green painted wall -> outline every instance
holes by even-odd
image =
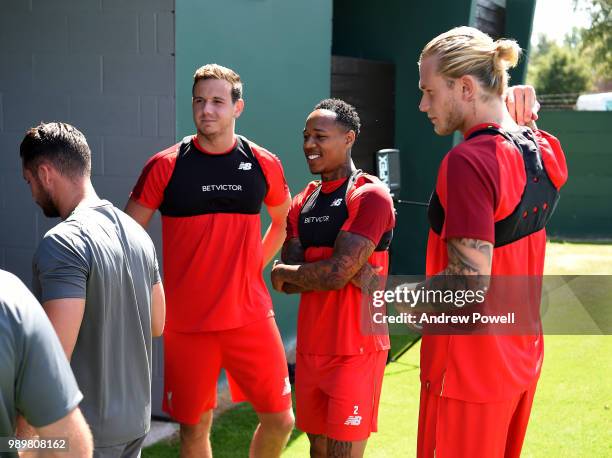
[[[567,185],[562,189],[561,196],[557,209],[548,226],[548,234],[553,237],[587,239],[612,238],[612,147],[612,133],[610,129],[612,122],[612,112],[549,111],[541,113],[537,126],[556,136],[560,141],[566,156],[569,173]]]
[[[434,134],[431,125],[426,116],[418,111],[419,98],[417,61],[421,50],[430,39],[455,26],[468,24],[470,19],[471,0],[412,2],[393,0],[374,2],[367,0],[335,0],[334,5],[333,54],[389,61],[396,63],[396,146],[401,150],[402,186],[400,199],[427,202],[432,189],[440,160],[453,144],[453,137],[439,137]],[[423,272],[427,232],[426,207],[407,204],[396,204],[398,212],[397,227],[392,249],[392,269],[395,273],[410,274]]]
[[[292,194],[301,190],[310,179],[301,147],[304,119],[318,101],[329,96],[331,67],[331,30],[332,0],[176,0],[176,100],[177,138],[193,133],[191,109],[191,93],[192,79],[195,69],[204,64],[214,62],[230,67],[239,73],[244,82],[245,111],[237,123],[238,132],[276,153],[283,163]],[[286,343],[295,337],[297,298],[276,294],[273,296],[278,323]],[[268,219],[264,217],[264,225],[268,224]]]

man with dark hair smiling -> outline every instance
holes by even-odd
[[[277,263],[271,272],[274,289],[290,293],[301,292],[298,323],[296,371],[296,400],[297,426],[308,434],[312,457],[362,457],[370,434],[377,429],[377,414],[383,374],[389,347],[388,334],[379,335],[362,329],[362,297],[360,285],[377,273],[386,274],[388,269],[388,250],[395,221],[393,203],[388,190],[377,178],[355,169],[351,156],[351,149],[360,131],[360,121],[355,108],[340,99],[326,99],[319,103],[305,121],[303,149],[310,172],[321,176],[321,181],[312,182],[294,198],[288,216],[287,235],[282,254],[283,263]]]
[[[98,198],[90,179],[91,154],[84,135],[74,127],[65,123],[53,122],[43,124],[28,130],[20,146],[24,178],[30,186],[33,198],[48,217],[61,217],[62,221],[45,234],[34,256],[34,290],[57,333],[84,397],[80,407],[93,433],[96,457],[139,457],[142,444],[150,426],[152,336],[160,336],[164,328],[165,302],[153,243],[144,230],[130,218],[107,201]]]

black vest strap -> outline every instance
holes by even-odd
[[[348,211],[346,203],[348,195],[363,172],[358,169],[353,172],[345,182],[335,191],[330,194],[321,194],[322,184],[321,182],[306,200],[300,212],[298,227],[301,243],[304,248],[315,246],[333,247],[339,231],[348,217]],[[393,229],[382,235],[375,251],[384,251],[388,249],[391,243],[393,235]]]
[[[502,220],[495,223],[495,248],[500,247],[514,242],[544,228],[552,215],[559,200],[559,193],[550,179],[543,164],[541,152],[531,130],[527,129],[510,133],[493,126],[489,126],[472,133],[466,141],[481,135],[501,135],[518,149],[522,155],[526,174],[526,184],[520,201],[511,214]],[[430,198],[428,214],[431,229],[440,236],[445,218],[445,213],[435,189]]]
[[[304,213],[310,210],[314,205],[318,196],[321,191],[322,187],[322,183],[320,180],[317,187],[311,194],[306,201],[302,208],[301,213]],[[361,169],[356,169],[358,170],[353,171],[346,182],[342,186],[345,190],[344,194],[345,202],[349,192],[351,190],[360,175],[363,173]]]

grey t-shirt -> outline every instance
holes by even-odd
[[[154,245],[148,235],[140,225],[105,200],[80,206],[66,219],[45,234],[34,256],[34,292],[42,303],[53,299],[82,298],[86,299],[84,315],[70,363],[84,397],[80,407],[92,431],[96,447],[115,445],[131,441],[146,434],[150,427],[151,393],[151,363],[152,351],[151,318],[152,286],[160,280]]]
[[[34,297],[17,277],[0,269],[0,437],[13,437],[15,431],[16,415],[21,414],[34,427],[46,426],[61,419],[78,406],[83,397],[78,387],[56,333],[44,312]]]

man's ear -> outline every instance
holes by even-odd
[[[470,75],[465,75],[459,78],[459,82],[461,90],[461,97],[464,102],[472,102],[476,97],[477,87],[477,83],[474,77]]]
[[[351,129],[347,131],[345,135],[345,141],[346,145],[350,148],[352,147],[356,139],[356,134],[354,130]]]
[[[56,173],[55,169],[47,162],[43,162],[39,164],[34,174],[35,174],[38,180],[46,187],[50,185],[53,180],[54,176]]]
[[[234,105],[234,117],[237,118],[241,115],[244,109],[244,101],[241,97],[241,99],[238,99]]]

